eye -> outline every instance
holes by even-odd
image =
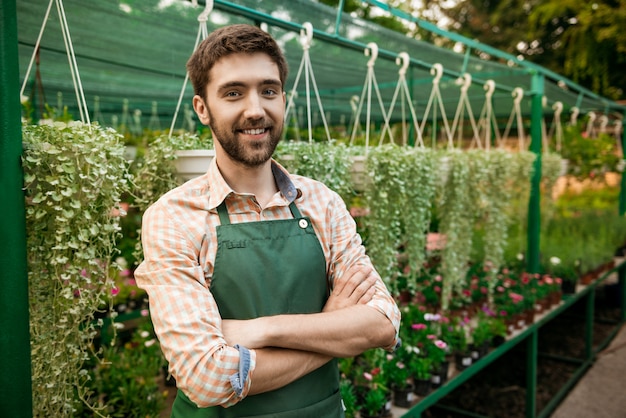
[[[236,97],[240,96],[240,93],[237,91],[229,91],[225,93],[225,97]]]
[[[272,88],[268,88],[263,90],[262,94],[266,96],[275,96],[279,94],[277,90]]]

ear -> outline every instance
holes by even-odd
[[[194,109],[200,121],[204,125],[209,126],[210,124],[209,112],[208,107],[203,98],[199,95],[195,95],[192,101]]]

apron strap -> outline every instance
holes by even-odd
[[[230,220],[229,215],[226,206],[225,199],[217,208],[218,213],[220,220],[220,225],[230,225]],[[291,212],[294,218],[296,219],[303,218],[299,210],[295,204],[295,202],[291,202],[289,206]]]
[[[217,209],[220,220],[220,224],[223,225],[230,225],[230,220],[227,208],[226,209],[226,205],[225,200],[218,205]]]
[[[295,204],[296,203],[292,201],[289,206],[289,207],[294,218],[297,219],[302,218],[302,216],[299,210]]]

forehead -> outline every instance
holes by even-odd
[[[273,79],[280,83],[280,73],[277,65],[267,54],[261,53],[245,54],[247,53],[235,53],[221,58],[216,62],[210,71],[208,89],[218,89],[222,86],[235,83],[248,85],[261,84]]]

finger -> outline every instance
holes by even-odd
[[[354,266],[347,270],[345,274],[335,279],[335,284],[333,292],[334,293],[339,296],[345,295],[347,298],[351,295],[356,287],[365,279],[366,275],[366,271],[363,266]]]
[[[357,304],[366,304],[370,302],[373,298],[376,292],[376,288],[375,286],[371,286],[362,297],[358,300]]]
[[[355,288],[349,298],[355,303],[356,303],[374,286],[376,281],[376,276],[370,275],[363,280],[362,280],[356,288]]]

